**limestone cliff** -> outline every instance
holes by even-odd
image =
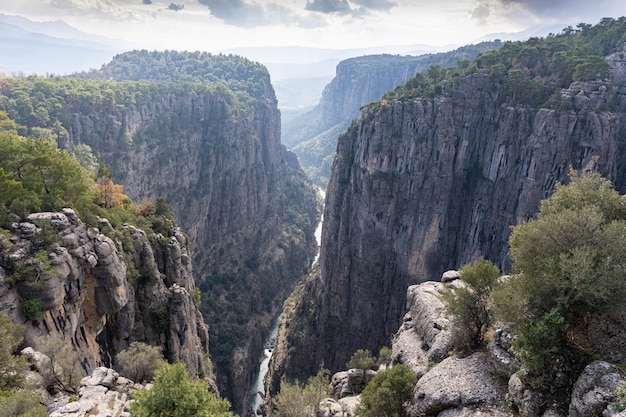
[[[211,366],[208,354],[208,332],[193,298],[195,290],[187,239],[179,229],[175,229],[169,238],[127,225],[121,235],[129,239],[125,248],[106,219],[101,219],[100,228],[91,227],[81,221],[72,209],[64,209],[62,213],[33,213],[25,219],[15,218],[9,230],[11,236],[3,236],[0,258],[0,312],[7,314],[14,322],[26,324],[25,345],[37,347],[37,336],[56,336],[62,339],[78,353],[84,374],[90,374],[96,367],[114,365],[114,356],[135,340],[162,347],[164,356],[171,362],[181,361],[186,363],[192,375],[210,376]]]
[[[612,69],[610,82],[576,82],[558,92],[559,106],[535,106],[517,103],[506,94],[503,85],[487,74],[475,73],[441,85],[441,94],[428,98],[413,98],[379,103],[365,108],[361,119],[340,137],[326,199],[319,275],[307,283],[309,288],[292,309],[298,313],[285,331],[283,360],[272,365],[274,369],[287,373],[298,367],[309,372],[322,364],[333,371],[341,369],[356,349],[367,348],[374,352],[388,343],[403,317],[407,286],[440,276],[443,271],[462,265],[481,255],[495,262],[504,271],[509,269],[507,242],[510,226],[534,215],[540,200],[551,194],[557,181],[565,181],[569,168],[594,170],[614,180],[619,191],[626,189],[626,166],[623,158],[626,133],[626,99],[625,56],[623,52],[607,57]]]
[[[201,309],[209,325],[212,358],[216,366],[220,391],[232,401],[236,411],[242,414],[249,401],[248,394],[266,334],[283,301],[310,265],[316,250],[314,232],[319,215],[316,193],[302,171],[295,156],[280,144],[280,115],[267,69],[238,57],[168,52],[160,53],[143,51],[119,57],[102,70],[101,79],[59,79],[36,82],[26,79],[10,80],[7,94],[28,90],[34,107],[56,102],[57,106],[46,107],[50,120],[40,127],[17,107],[9,110],[25,135],[43,130],[50,131],[63,149],[74,152],[77,145],[89,145],[98,159],[112,168],[114,178],[136,203],[163,195],[177,220],[188,234],[193,251],[190,257],[202,295]],[[186,77],[191,70],[205,75],[200,79]],[[171,58],[171,68],[162,71],[161,66]],[[47,97],[43,102],[33,97]]]
[[[330,177],[331,168],[336,146],[336,137],[350,125],[352,120],[359,117],[361,106],[379,99],[386,92],[405,82],[419,72],[427,70],[430,65],[453,66],[459,61],[473,59],[480,53],[501,47],[500,40],[462,47],[450,52],[415,56],[381,55],[371,55],[344,60],[337,65],[335,77],[324,89],[320,102],[314,109],[285,124],[282,137],[284,143],[292,148],[299,158],[304,168],[317,185],[325,188]]]

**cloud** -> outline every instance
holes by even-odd
[[[365,9],[374,10],[389,11],[393,7],[397,5],[393,2],[388,0],[352,0],[352,4],[353,3],[360,6]]]
[[[321,13],[328,14],[349,15],[353,17],[365,17],[371,10],[380,11],[388,11],[397,4],[389,0],[352,0],[349,2],[346,0],[307,0],[305,7],[306,10]]]
[[[139,18],[138,14],[120,5],[127,4],[127,1],[99,0],[45,0],[44,4],[54,9],[63,9],[65,14],[78,15],[105,18],[111,17],[120,19]]]
[[[480,5],[473,10],[478,11],[477,16],[472,13],[472,17],[483,18],[479,9],[486,7],[492,11],[499,10],[505,11],[508,9],[521,9],[541,19],[551,18],[554,19],[573,19],[580,18],[586,21],[593,20],[606,15],[608,10],[614,17],[624,15],[623,0],[594,0],[594,1],[582,0],[479,0]]]
[[[289,8],[273,2],[267,2],[259,3],[254,1],[244,0],[198,0],[199,3],[207,6],[210,10],[212,15],[230,25],[238,26],[246,28],[251,28],[270,25],[278,25],[297,26],[306,28],[317,27],[325,25],[326,21],[314,16],[303,16],[299,15]]]
[[[305,8],[306,10],[324,13],[328,13],[349,14],[353,12],[353,10],[350,6],[347,0],[313,0],[311,1],[307,0]]]
[[[479,24],[483,25],[486,24],[488,19],[491,14],[491,7],[487,4],[483,3],[478,5],[473,9],[471,10],[470,14],[471,18],[477,20]]]

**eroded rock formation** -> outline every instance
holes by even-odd
[[[113,232],[108,236],[99,229],[113,231],[107,220],[100,219],[101,228],[91,227],[81,221],[72,209],[64,209],[62,213],[33,213],[26,219],[15,218],[10,229],[11,236],[4,240],[0,258],[0,276],[1,312],[8,315],[14,322],[26,324],[25,344],[37,347],[38,336],[56,336],[77,351],[84,375],[101,366],[111,366],[116,353],[128,347],[131,342],[138,341],[161,347],[165,358],[172,362],[183,361],[192,375],[211,376],[207,328],[193,299],[195,288],[187,241],[181,230],[176,228],[169,239],[159,234],[149,234],[132,226],[125,226],[124,233],[131,238],[132,248],[124,248]]]

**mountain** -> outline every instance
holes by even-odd
[[[281,341],[276,348],[269,379],[270,390],[276,390],[281,378],[301,378],[315,374],[321,365],[333,371],[342,370],[356,349],[368,349],[373,352],[388,344],[404,316],[407,286],[430,280],[439,280],[445,270],[455,269],[482,256],[498,265],[506,274],[510,269],[507,242],[511,226],[534,216],[541,200],[552,194],[557,183],[566,181],[569,169],[595,171],[613,180],[618,191],[626,190],[626,161],[624,157],[626,130],[626,19],[611,19],[543,39],[504,43],[500,49],[483,54],[467,67],[418,74],[407,83],[384,95],[382,99],[363,108],[361,117],[339,138],[326,198],[319,270],[303,281],[285,306]]]
[[[164,196],[177,219],[187,233],[193,249],[191,258],[202,300],[200,307],[209,326],[211,356],[215,365],[220,391],[232,401],[237,412],[244,414],[249,402],[248,393],[269,326],[298,279],[307,271],[316,251],[314,233],[319,215],[316,193],[300,168],[294,155],[280,144],[280,117],[269,75],[263,66],[240,57],[194,53],[133,51],[119,56],[100,70],[81,75],[86,78],[19,78],[3,80],[5,104],[20,133],[54,137],[62,148],[74,153],[78,145],[88,145],[101,162],[111,167],[114,176],[134,202]]]
[[[102,63],[110,60],[112,56],[130,47],[126,42],[99,37],[81,32],[60,21],[50,22],[34,22],[22,17],[0,14],[0,51],[3,57],[0,67],[0,71],[8,73],[47,74],[65,74],[88,70],[99,67]]]
[[[453,51],[435,54],[425,54],[418,56],[380,55],[370,55],[344,60],[338,64],[335,77],[325,88],[318,105],[311,110],[285,123],[283,128],[282,141],[297,154],[305,170],[318,186],[326,187],[330,173],[332,161],[336,147],[336,138],[350,125],[351,121],[359,117],[361,106],[377,100],[386,92],[405,82],[419,71],[426,71],[431,65],[454,66],[457,62],[475,58],[478,54],[500,47],[501,41],[493,41],[459,48]]]

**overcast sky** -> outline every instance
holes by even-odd
[[[172,1],[152,0],[0,0],[0,13],[21,15],[39,21],[60,19],[83,31],[115,38],[125,39],[149,48],[217,51],[225,48],[256,46],[286,46],[295,45],[337,49],[424,43],[432,45],[466,44],[485,34],[503,32],[517,32],[532,26],[557,23],[575,24],[580,22],[595,23],[602,17],[617,17],[626,14],[624,0],[271,0],[176,0]]]

